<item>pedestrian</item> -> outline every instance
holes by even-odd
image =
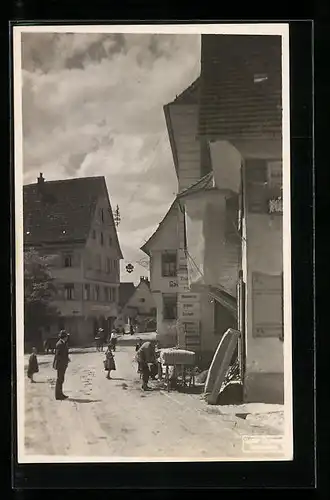
[[[31,383],[35,383],[34,376],[34,374],[39,372],[39,369],[37,357],[37,351],[35,347],[32,347],[32,352],[29,358],[28,364],[27,375],[30,380]]]
[[[139,338],[138,340],[137,338],[137,342],[135,348],[136,353],[140,348],[142,345],[142,340]]]
[[[116,370],[115,359],[114,361],[114,356],[111,349],[111,345],[109,343],[107,350],[105,354],[104,367],[107,372],[108,372],[106,377],[107,379],[111,379],[110,372]]]
[[[100,329],[98,329],[96,333],[94,338],[96,346],[96,349],[99,353],[100,349],[100,339],[101,341],[100,334]]]
[[[153,342],[146,341],[148,342],[144,342],[137,352],[137,359],[139,366],[139,370],[142,376],[142,390],[146,391],[151,390],[148,385],[150,374],[149,364],[154,364],[156,360],[155,357],[155,346]]]
[[[69,361],[70,363],[68,344],[68,335],[65,330],[61,330],[57,344],[56,343],[55,354],[53,363],[53,367],[57,372],[57,378],[55,388],[55,400],[63,400],[69,397],[63,394],[63,384],[65,379],[65,375]]]
[[[102,352],[103,352],[104,345],[105,341],[105,333],[103,328],[99,328],[98,331],[98,336],[99,340],[98,344],[99,348],[98,350]]]
[[[135,348],[135,352],[137,353],[142,345],[142,343],[143,343],[141,339],[137,339],[137,342]],[[137,368],[137,373],[140,373],[142,377],[142,372],[139,361],[137,356],[136,354],[136,359],[138,367]]]
[[[111,331],[110,342],[111,347],[115,353],[116,350],[117,340],[117,333],[115,329]]]

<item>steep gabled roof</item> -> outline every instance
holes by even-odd
[[[170,114],[169,107],[173,105],[184,105],[199,104],[199,82],[200,78],[197,78],[194,82],[171,102],[167,104],[163,107],[165,118],[166,124],[168,131],[169,139],[172,152],[175,169],[178,175],[178,168],[179,168],[177,151],[174,136],[172,123]]]
[[[199,83],[200,77],[198,77],[195,81],[180,94],[177,96],[171,104],[198,104],[199,96]]]
[[[40,182],[23,186],[23,209],[24,231],[24,244],[28,245],[51,244],[70,242],[85,242],[89,234],[95,211],[96,205],[100,196],[104,195],[108,198],[110,214],[114,225],[107,187],[103,176],[53,181],[45,181],[42,177]],[[116,229],[115,231],[119,253],[121,252]]]
[[[124,307],[135,292],[136,288],[133,282],[121,282],[119,286],[119,305],[120,307]]]
[[[202,35],[201,58],[200,101],[199,134],[209,139],[256,138],[280,138],[282,125],[282,86],[281,63],[281,36],[265,35]]]
[[[149,249],[150,245],[154,240],[154,239],[159,232],[163,227],[170,214],[172,213],[175,206],[176,206],[177,200],[178,199],[175,199],[168,210],[161,222],[159,224],[157,228],[151,236],[147,241],[140,249],[145,253],[150,256],[150,252]]]
[[[207,174],[195,183],[187,188],[183,190],[177,195],[177,199],[181,198],[187,195],[194,194],[198,192],[206,190],[215,188],[214,177],[213,172],[210,172]]]

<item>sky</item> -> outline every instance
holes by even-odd
[[[118,203],[121,216],[118,234],[124,258],[121,264],[121,281],[133,281],[137,283],[141,275],[148,275],[148,269],[138,264],[140,260],[147,262],[149,258],[139,249],[155,230],[171,204],[177,192],[177,181],[162,107],[184,91],[200,74],[200,35],[194,35],[43,33],[22,33],[23,119],[23,144],[24,184],[35,182],[40,172],[49,180],[105,175],[113,211]],[[125,268],[128,263],[133,263],[134,273],[128,274]]]

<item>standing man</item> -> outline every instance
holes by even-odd
[[[57,377],[55,389],[55,400],[63,400],[69,397],[63,394],[63,385],[65,377],[65,373],[69,362],[70,362],[69,356],[68,341],[68,334],[65,330],[61,330],[57,344],[56,342],[55,354],[54,358],[53,367],[57,372]]]

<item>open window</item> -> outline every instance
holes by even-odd
[[[73,267],[73,255],[70,253],[68,253],[64,255],[64,267],[66,268]]]
[[[74,300],[74,284],[70,283],[64,285],[64,295],[66,300]]]
[[[177,319],[177,295],[175,294],[163,294],[163,319],[166,320],[173,320]]]
[[[162,253],[162,276],[165,277],[176,277],[177,275],[177,252],[175,251],[166,251]]]

